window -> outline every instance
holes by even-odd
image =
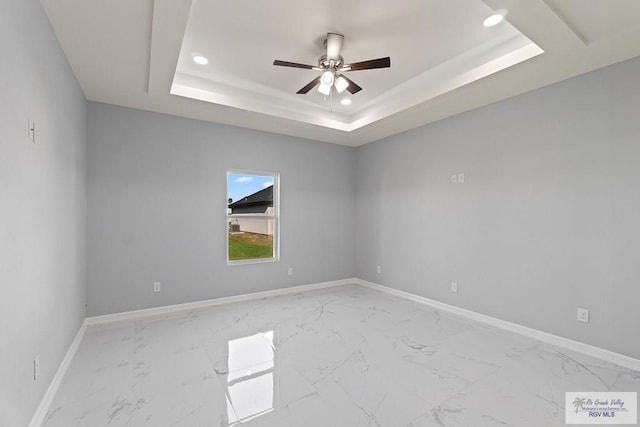
[[[279,229],[279,177],[277,173],[234,170],[228,170],[227,175],[227,264],[236,264],[277,261],[279,257],[279,247],[278,243]]]

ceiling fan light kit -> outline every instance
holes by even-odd
[[[321,84],[324,85],[331,86],[334,82],[334,75],[332,71],[325,71],[322,75],[321,80]]]
[[[318,87],[318,91],[324,95],[327,96],[330,94],[331,90],[331,85],[326,85],[322,84]]]
[[[340,55],[344,39],[344,35],[333,33],[327,33],[327,37],[325,40],[326,54],[320,56],[317,67],[310,65],[278,60],[273,61],[273,65],[278,66],[307,69],[324,72],[298,91],[297,94],[306,94],[313,88],[319,85],[318,91],[325,95],[329,95],[334,86],[339,95],[346,90],[353,95],[363,89],[341,73],[347,72],[390,67],[390,57],[386,57],[359,62],[351,64],[345,64],[342,56]]]
[[[338,93],[340,94],[350,85],[347,81],[343,76],[339,76],[336,80],[335,83],[335,87]]]

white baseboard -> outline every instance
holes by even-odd
[[[62,361],[52,380],[28,426],[31,427],[40,427],[43,422],[55,395],[56,394],[69,366],[77,351],[84,335],[87,325],[87,320],[85,319],[81,325],[65,356]]]
[[[601,348],[527,327],[455,306],[385,286],[359,279],[355,279],[355,283],[373,289],[430,306],[434,308],[454,314],[502,329],[529,337],[549,344],[578,352],[584,354],[633,370],[640,371],[640,360]]]
[[[143,318],[151,316],[156,316],[169,314],[177,312],[218,305],[252,300],[319,289],[357,283],[357,278],[347,279],[311,284],[253,293],[192,302],[151,308],[91,317],[86,319],[88,325],[95,325]]]

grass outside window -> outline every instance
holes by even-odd
[[[269,236],[251,233],[238,232],[240,233],[229,233],[229,260],[240,260],[251,259],[272,258],[273,256],[273,236]]]

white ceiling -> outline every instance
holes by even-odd
[[[346,145],[357,146],[620,61],[640,55],[640,0],[394,0],[319,0],[221,1],[209,0],[42,0],[61,44],[88,100],[96,101]],[[392,68],[349,72],[349,77],[363,87],[348,106],[341,106],[337,94],[326,98],[315,90],[299,96],[295,92],[318,75],[317,71],[272,66],[274,59],[317,65],[327,31],[345,34],[342,54],[347,64],[390,55]],[[492,10],[508,9],[507,22],[487,29],[481,23]],[[196,53],[209,57],[209,64],[200,67],[191,60]]]
[[[308,1],[273,0],[267,3],[253,0],[238,0],[222,3],[204,0],[197,0],[192,3],[171,93],[192,98],[349,132],[411,107],[541,53],[540,49],[507,22],[492,28],[485,28],[481,23],[493,11],[481,0],[396,0],[394,8],[389,9],[389,0],[351,0],[348,4],[353,10],[346,11],[341,0],[325,0],[318,14],[310,13],[315,3]],[[328,27],[332,30],[347,34],[341,54],[347,63],[392,55],[392,69],[368,70],[349,73],[350,77],[366,89],[350,97],[353,103],[346,108],[338,102],[347,94],[326,97],[316,90],[300,96],[295,92],[318,75],[318,71],[275,67],[271,65],[275,58],[317,66],[319,56],[326,52],[323,43]],[[206,66],[198,65],[192,60],[195,53],[212,59]],[[357,13],[357,21],[351,17]]]

